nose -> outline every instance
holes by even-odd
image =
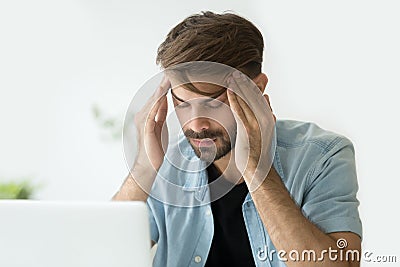
[[[200,132],[209,129],[210,125],[209,119],[202,117],[197,117],[199,118],[195,118],[189,122],[189,128],[196,132]]]

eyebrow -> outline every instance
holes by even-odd
[[[213,95],[209,96],[211,98],[215,99],[222,95],[227,89],[228,88],[223,88],[222,90]],[[181,102],[186,102],[186,101],[177,96],[173,91],[174,90],[170,90],[172,96],[176,99]],[[206,100],[206,102],[212,101],[210,100]]]

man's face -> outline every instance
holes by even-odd
[[[199,158],[207,162],[212,162],[219,159],[229,153],[234,146],[236,138],[236,122],[230,109],[226,91],[223,87],[207,83],[192,83],[193,86],[204,94],[197,93],[187,89],[187,87],[179,86],[172,88],[172,97],[176,113],[181,124],[183,132]]]

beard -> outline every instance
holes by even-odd
[[[198,133],[190,129],[183,131],[185,135],[193,149],[196,155],[199,159],[208,163],[211,163],[223,157],[229,153],[234,147],[236,141],[236,137],[237,133],[235,128],[230,130],[229,134],[221,130],[208,130],[208,129]],[[193,145],[190,141],[191,138],[196,139],[205,139],[214,140],[220,143],[220,145],[216,145],[215,141],[213,146],[197,146]]]

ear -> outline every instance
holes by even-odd
[[[259,73],[254,79],[253,77],[253,82],[255,83],[262,93],[264,93],[264,91],[268,82],[268,77],[263,73]]]

